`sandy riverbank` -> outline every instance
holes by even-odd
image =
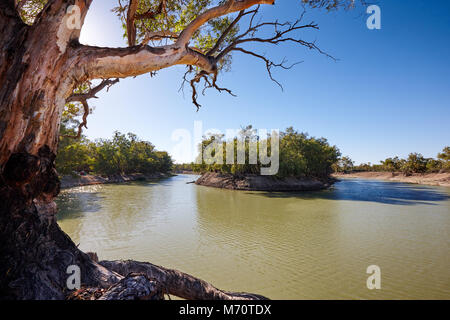
[[[195,183],[198,185],[235,190],[262,191],[305,191],[320,190],[329,187],[330,183],[325,183],[321,181],[313,179],[304,179],[291,177],[285,178],[279,178],[272,176],[249,175],[241,176],[236,176],[229,174],[224,174],[208,172],[201,175],[201,176]]]
[[[401,182],[418,184],[431,185],[439,186],[450,187],[450,173],[438,173],[418,174],[414,174],[407,176],[401,173],[381,172],[354,172],[345,174],[341,173],[333,174],[333,177],[338,178],[356,178],[371,179]]]
[[[125,182],[155,179],[165,178],[171,176],[170,174],[161,173],[149,174],[145,174],[135,173],[137,174],[118,175],[114,175],[105,177],[92,175],[76,176],[78,177],[70,176],[63,176],[61,179],[61,188],[64,189],[81,186],[101,184],[117,183],[121,183]]]

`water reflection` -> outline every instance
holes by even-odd
[[[63,210],[58,211],[58,220],[71,219],[75,219],[81,216],[86,213],[95,212],[99,211],[102,208],[100,200],[103,198],[99,192],[83,192],[79,190],[74,190],[71,192],[62,192],[59,196],[57,202],[63,204]]]
[[[333,187],[328,190],[313,192],[296,193],[294,192],[268,192],[262,193],[264,196],[272,198],[291,198],[293,197],[304,200],[316,199],[318,198],[330,200],[343,200],[360,201],[375,202],[394,205],[437,205],[437,201],[448,201],[450,197],[444,188],[424,186],[394,182],[375,181],[354,179],[343,179],[335,184]]]

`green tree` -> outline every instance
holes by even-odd
[[[314,177],[326,179],[332,171],[332,165],[337,161],[340,153],[336,146],[330,146],[326,139],[322,138],[309,137],[308,134],[298,132],[291,127],[280,133],[279,152],[279,170],[277,176],[282,177],[292,176],[301,177]],[[209,164],[203,160],[193,166],[196,172],[214,172],[231,173],[236,175],[245,174],[260,174],[262,164],[258,161],[262,146],[267,145],[269,155],[271,151],[271,141],[270,136],[266,137],[258,137],[255,130],[251,126],[247,126],[239,132],[239,136],[227,142],[223,141],[223,136],[211,135],[203,138],[199,148],[199,158],[207,150],[214,145],[218,146],[222,144],[223,154],[223,164],[213,163]],[[226,144],[232,144],[234,148],[234,164],[226,164]],[[253,142],[256,148],[257,164],[250,163],[250,146]],[[237,159],[237,155],[240,150],[245,156],[245,163],[238,163]]]
[[[438,159],[442,162],[442,169],[447,170],[445,171],[450,171],[450,147],[448,146],[444,148],[442,152],[437,155]]]
[[[424,158],[422,154],[418,153],[409,153],[408,157],[402,167],[402,171],[406,174],[415,173],[422,173],[426,172],[427,166],[427,159]]]
[[[346,173],[353,171],[354,167],[354,161],[352,161],[350,157],[346,156],[345,156],[340,159],[339,159],[337,163],[337,167],[336,167],[339,172],[343,172]]]
[[[394,172],[399,171],[401,168],[402,164],[399,158],[397,156],[393,158],[388,158],[383,161],[381,161],[382,165],[382,169],[385,171]]]

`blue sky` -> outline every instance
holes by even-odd
[[[237,97],[211,91],[198,98],[203,107],[197,112],[191,101],[189,87],[183,95],[179,89],[185,68],[180,66],[160,71],[153,79],[148,75],[125,79],[89,103],[96,108],[88,120],[89,129],[84,132],[90,139],[111,137],[114,130],[136,133],[140,138],[151,141],[159,149],[171,152],[177,143],[171,139],[173,131],[180,128],[193,131],[194,121],[203,121],[203,129],[216,128],[223,131],[251,124],[258,129],[284,129],[290,125],[313,136],[322,136],[339,147],[343,155],[349,155],[356,163],[375,162],[390,156],[406,157],[409,152],[419,152],[428,157],[435,157],[450,141],[450,1],[440,0],[382,0],[377,3],[381,9],[381,30],[369,30],[366,26],[367,15],[364,9],[328,13],[318,10],[308,10],[303,22],[313,21],[319,24],[320,30],[301,34],[306,40],[315,40],[319,47],[339,60],[335,61],[303,47],[288,45],[275,47],[261,46],[251,48],[279,60],[286,56],[291,62],[304,61],[289,71],[277,70],[273,75],[284,85],[284,92],[267,77],[264,63],[238,53],[234,55],[232,71],[219,77],[219,84],[233,90]],[[112,47],[125,46],[120,22],[110,10],[117,2],[111,1],[94,1],[82,31],[81,43]],[[274,6],[263,7],[264,17],[282,20],[296,19],[302,11],[299,1],[280,1]],[[194,160],[175,158],[178,162]]]

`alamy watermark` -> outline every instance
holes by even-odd
[[[371,265],[367,267],[366,272],[366,273],[371,275],[367,278],[366,285],[369,290],[377,289],[381,289],[381,270],[379,266],[375,265]]]
[[[81,285],[81,271],[79,266],[77,265],[69,265],[66,270],[66,273],[69,274],[69,275],[66,281],[66,285],[69,290],[71,290],[80,289]]]
[[[224,133],[217,129],[210,129],[203,132],[203,123],[195,120],[193,134],[190,130],[184,129],[177,129],[173,132],[171,138],[177,143],[171,152],[176,159],[195,159],[195,163],[200,164],[204,163],[209,165],[216,164],[238,165],[253,164],[253,165],[260,164],[260,175],[277,175],[279,168],[279,139],[280,131],[276,129],[269,130],[265,129],[226,129]],[[207,145],[203,142],[209,137],[214,137]]]
[[[366,13],[371,15],[367,18],[366,23],[366,25],[369,30],[380,30],[381,28],[381,10],[379,6],[377,5],[371,5],[367,7]]]
[[[70,5],[67,9],[66,14],[67,12],[66,19],[66,25],[69,30],[75,30],[81,29],[81,11],[79,6],[77,5]]]

